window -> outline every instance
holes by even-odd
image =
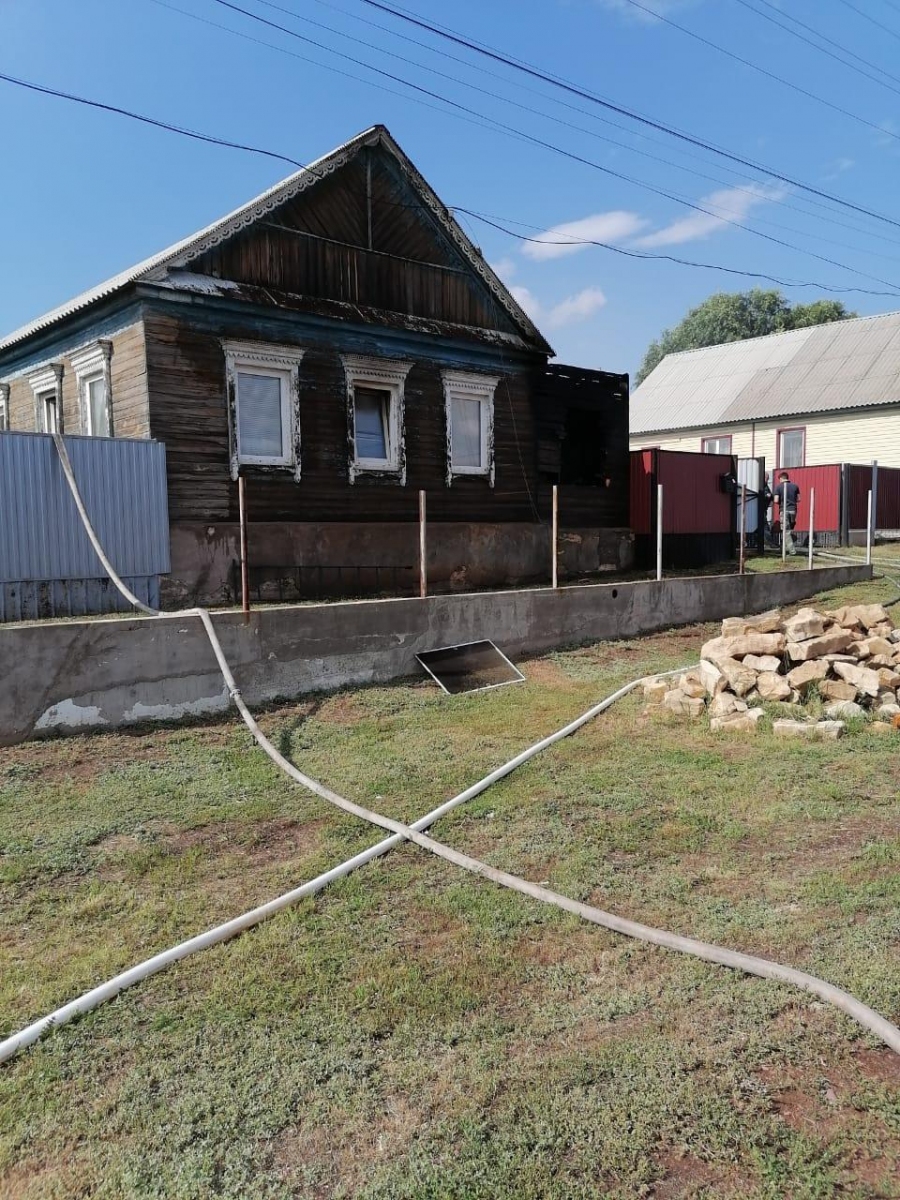
[[[80,429],[83,434],[96,437],[109,437],[113,435],[111,396],[111,370],[112,342],[102,339],[72,354],[71,361],[76,377],[79,401]]]
[[[55,362],[27,376],[34,394],[35,412],[35,428],[38,432],[51,433],[63,433],[62,383],[63,369],[61,364]]]
[[[804,465],[805,459],[805,428],[799,428],[778,430],[778,468],[800,467]]]
[[[10,385],[6,384],[0,384],[0,432],[9,431],[9,407]]]
[[[224,343],[229,404],[232,479],[237,479],[241,466],[249,466],[293,471],[295,480],[300,478],[299,393],[299,368],[304,352],[297,347],[228,341]]]
[[[405,379],[411,367],[411,363],[350,355],[344,355],[343,360],[347,386],[348,434],[350,445],[349,477],[352,483],[361,475],[375,474],[396,476],[401,485],[406,483],[404,413],[404,393]]]
[[[487,477],[493,487],[494,475],[493,431],[494,427],[494,394],[500,377],[446,370],[443,374],[447,428],[448,458],[447,481],[451,483],[454,476],[475,475]]]
[[[712,454],[732,454],[732,436],[725,436],[711,437],[702,439],[702,452]]]

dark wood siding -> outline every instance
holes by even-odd
[[[350,303],[459,325],[515,333],[515,326],[487,287],[473,271],[399,174],[397,164],[377,152],[371,152],[371,185],[367,177],[366,155],[362,155],[240,234],[192,261],[192,272],[294,294]]]
[[[537,462],[539,477],[539,506],[543,515],[550,512],[552,484],[559,484],[560,522],[563,527],[592,526],[604,528],[627,528],[629,523],[629,393],[627,376],[554,364],[550,364],[538,373],[536,387],[537,433]],[[584,438],[584,430],[589,427],[596,432],[587,448],[593,484],[579,482],[585,476],[578,473],[567,479],[566,467],[571,465],[573,456],[567,452],[566,438]]]
[[[288,473],[268,473],[247,467],[249,516],[255,521],[389,521],[417,519],[417,490],[427,489],[431,521],[531,521],[536,518],[533,502],[537,480],[534,463],[533,367],[508,371],[495,395],[495,487],[482,478],[456,478],[450,487],[446,481],[446,437],[441,365],[425,356],[415,359],[405,384],[405,433],[407,482],[365,476],[349,483],[346,390],[341,350],[358,350],[358,346],[342,345],[343,330],[336,324],[332,337],[299,341],[307,349],[300,370],[301,481],[296,483]],[[224,353],[219,335],[197,330],[187,320],[150,312],[145,319],[152,435],[166,442],[171,522],[215,522],[237,520],[237,486],[230,478]],[[221,336],[248,337],[247,330],[236,326],[222,329]]]

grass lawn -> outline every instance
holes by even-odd
[[[0,1070],[0,1197],[458,1198],[900,1197],[900,1059],[815,998],[610,934],[486,883],[407,845],[236,941],[188,960],[51,1036]],[[435,836],[491,863],[630,917],[790,963],[845,986],[896,1023],[900,1017],[900,742],[863,731],[834,744],[775,743],[769,733],[724,740],[698,724],[660,724],[633,696],[434,827]],[[381,837],[284,781],[236,719],[188,727],[85,736],[3,750],[0,765],[0,1029],[4,1035],[136,961],[308,879]],[[446,697],[426,682],[324,696],[265,712],[262,726],[303,769],[351,797],[409,822],[635,675],[693,662],[711,626],[567,651],[523,664],[528,683],[468,697]],[[893,598],[894,588],[881,580],[829,594],[825,604]]]

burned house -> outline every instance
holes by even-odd
[[[419,490],[427,492],[429,577],[435,586],[472,587],[548,578],[550,485],[559,483],[562,569],[581,574],[628,564],[628,378],[548,363],[553,350],[385,128],[377,125],[206,228],[0,340],[0,427],[101,437],[155,439],[165,444],[172,570],[162,593],[169,604],[232,600],[238,547],[238,478],[245,478],[252,587],[286,596],[406,589],[415,576]]]

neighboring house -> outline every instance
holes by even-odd
[[[238,556],[238,475],[245,475],[253,568],[290,571],[301,592],[315,573],[375,567],[409,570],[416,563],[418,489],[428,490],[430,576],[460,586],[548,576],[550,551],[547,527],[551,483],[562,482],[561,516],[569,565],[575,571],[627,565],[630,552],[628,525],[627,377],[547,364],[553,350],[384,127],[377,125],[214,224],[0,340],[0,402],[8,428],[161,440],[166,445],[172,561],[168,601],[233,596],[233,562]]]
[[[865,463],[877,459],[882,465],[900,467],[900,312],[869,316],[667,355],[631,396],[630,439],[631,449],[658,447],[665,449],[732,453],[740,457],[765,457],[767,468],[775,469],[846,462]]]

